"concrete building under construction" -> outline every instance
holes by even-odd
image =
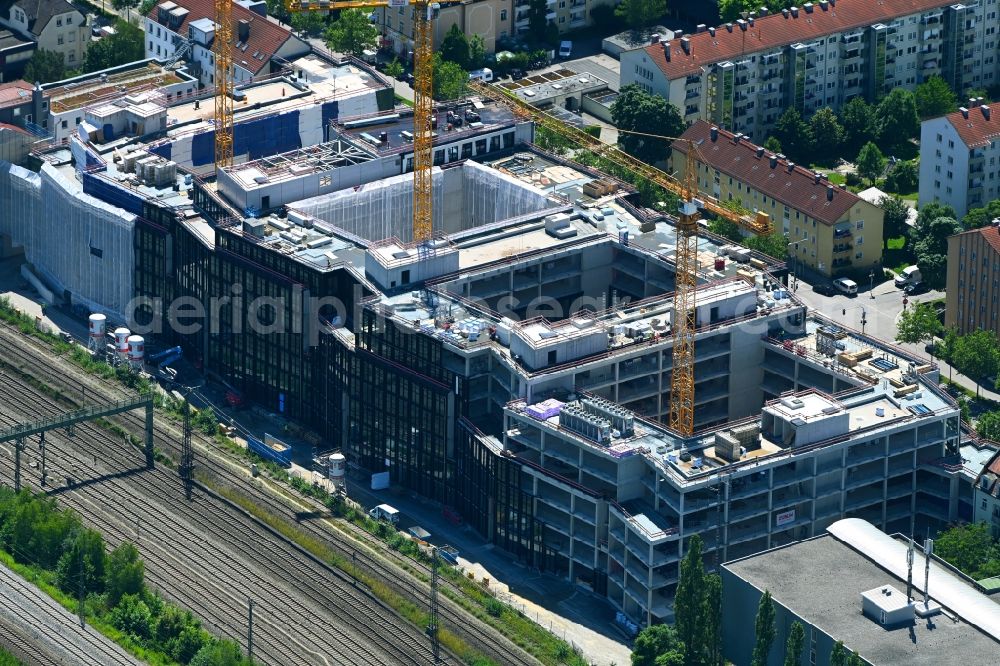
[[[267,144],[247,143],[243,156],[213,179],[205,177],[203,120],[190,116],[193,133],[174,129],[168,119],[196,109],[167,104],[167,129],[151,136],[73,138],[67,147],[39,151],[37,170],[6,165],[0,174],[0,206],[20,213],[0,226],[55,295],[99,309],[164,344],[177,344],[209,374],[271,411],[307,424],[344,452],[353,470],[389,473],[391,482],[452,508],[492,543],[534,566],[585,585],[642,624],[668,618],[680,560],[694,534],[703,537],[710,562],[721,562],[817,534],[842,517],[859,517],[890,531],[932,530],[971,511],[955,480],[962,473],[940,462],[960,450],[959,410],[936,386],[936,369],[905,352],[812,314],[781,284],[785,265],[705,232],[698,241],[694,435],[683,438],[663,427],[669,413],[676,234],[670,218],[639,205],[635,192],[607,175],[534,149],[532,125],[488,104],[466,101],[436,110],[434,238],[427,246],[411,242],[412,117],[358,90],[376,105],[366,114],[346,116],[315,100],[264,115],[250,108],[243,121],[289,132]],[[201,327],[169,327],[171,304],[184,297],[210,313]],[[302,113],[322,121],[305,129]]]

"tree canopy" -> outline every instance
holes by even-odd
[[[1000,442],[1000,411],[991,411],[982,414],[976,419],[975,430],[980,436],[989,440]]]
[[[433,78],[434,98],[440,100],[447,100],[459,98],[464,94],[469,80],[469,75],[461,66],[454,62],[443,60],[437,52],[434,57],[434,71]]]
[[[887,161],[882,153],[874,142],[868,142],[862,148],[855,161],[858,174],[874,184],[875,180],[881,176],[884,171]]]
[[[897,324],[896,342],[915,344],[931,341],[942,332],[943,327],[937,317],[937,313],[929,303],[919,303],[901,312]]]
[[[885,238],[896,238],[905,234],[908,228],[906,224],[909,213],[909,208],[903,199],[897,195],[888,195],[879,200],[879,205],[883,210],[884,215],[883,232]]]
[[[1000,352],[996,335],[992,330],[977,329],[957,338],[950,362],[961,373],[976,380],[981,380],[996,375],[1000,369]],[[977,381],[977,396],[980,387]]]
[[[621,130],[618,136],[618,144],[624,151],[645,162],[652,164],[667,159],[669,152],[669,140],[627,133],[634,132],[672,137],[680,136],[684,130],[684,122],[677,108],[661,96],[648,93],[636,84],[629,84],[622,87],[617,98],[611,107],[611,113],[615,126]]]
[[[792,623],[786,643],[785,652],[784,666],[800,666],[804,643],[805,635],[803,626],[800,622],[796,621]]]
[[[300,32],[309,37],[317,37],[322,35],[327,25],[327,17],[320,12],[308,11],[292,12],[289,22],[293,30]]]
[[[438,52],[443,60],[453,62],[457,64],[464,69],[468,69],[470,54],[469,41],[464,32],[457,23],[451,26],[446,34],[439,47]]]
[[[809,124],[805,122],[797,109],[790,107],[778,119],[775,128],[774,135],[784,149],[784,153],[793,159],[802,162],[806,162],[811,154],[813,146],[813,137],[812,130]]]
[[[962,220],[962,225],[965,230],[980,228],[989,225],[993,219],[1000,218],[1000,199],[996,199],[988,203],[985,207],[970,209]]]
[[[623,19],[627,26],[633,29],[639,29],[653,24],[666,13],[667,5],[666,0],[623,0],[615,9],[617,15]]]
[[[818,110],[811,118],[809,122],[810,130],[814,142],[813,157],[817,162],[830,163],[839,155],[845,138],[845,131],[837,116],[831,108],[825,107]]]
[[[932,218],[922,217],[918,214],[917,224],[910,231],[911,240],[914,254],[920,267],[923,281],[933,288],[940,288],[944,286],[946,275],[947,253],[947,237],[961,230],[955,218],[942,216]]]
[[[916,192],[919,184],[919,175],[917,162],[912,160],[898,160],[889,170],[886,176],[885,183],[885,189],[889,191],[904,194]]]
[[[788,237],[776,229],[771,234],[767,235],[750,236],[741,241],[744,246],[780,260],[787,258],[788,254]]]
[[[680,640],[674,627],[662,624],[645,627],[638,635],[635,640],[631,656],[631,666],[683,666],[684,662],[685,646]]]
[[[926,119],[944,115],[953,111],[957,106],[957,99],[955,94],[947,83],[941,76],[933,75],[916,87],[915,98],[920,119]]]
[[[680,565],[680,575],[675,597],[674,607],[678,637],[685,647],[687,657],[686,662],[691,663],[695,661],[692,657],[704,654],[704,631],[703,624],[705,601],[705,574],[702,559],[702,539],[696,534],[689,540],[687,551]]]
[[[751,666],[767,666],[768,658],[775,636],[775,612],[771,595],[766,589],[760,600],[755,620],[755,642],[751,659]]]
[[[992,538],[989,525],[985,523],[976,523],[953,526],[938,535],[934,543],[934,553],[967,575],[977,580],[1000,575],[1000,544]]]
[[[331,23],[324,33],[324,40],[329,48],[334,51],[358,56],[362,55],[364,50],[376,45],[378,37],[378,29],[369,19],[369,11],[361,9],[349,9],[341,11],[339,18]]]
[[[878,134],[880,141],[891,150],[897,150],[910,139],[919,136],[920,122],[915,97],[913,93],[902,88],[895,88],[880,101],[877,108]]]
[[[877,126],[874,109],[863,97],[858,96],[851,99],[841,108],[840,119],[845,131],[845,154],[854,155],[867,143],[876,139],[877,135]]]
[[[142,29],[132,24],[119,20],[114,26],[115,34],[104,37],[97,41],[90,44],[84,58],[84,70],[88,72],[97,71],[140,60],[144,57],[144,35]]]
[[[25,69],[24,79],[32,83],[47,83],[60,80],[65,78],[66,72],[63,56],[56,52],[43,49],[39,49],[34,52]]]

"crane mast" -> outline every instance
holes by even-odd
[[[216,170],[233,164],[233,105],[232,86],[230,78],[232,71],[232,32],[233,28],[232,9],[232,0],[215,0],[215,34],[212,47],[215,61],[214,72],[215,95],[214,100],[215,142],[215,163]]]

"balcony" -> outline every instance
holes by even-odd
[[[850,253],[853,249],[853,245],[849,243],[839,244],[834,246],[832,250],[834,254]]]
[[[547,21],[555,21],[557,16],[556,12],[554,10],[550,10],[546,12],[545,17]]]

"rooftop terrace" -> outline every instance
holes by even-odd
[[[143,91],[152,91],[167,85],[195,80],[184,70],[168,70],[155,61],[142,61],[128,66],[124,71],[112,72],[105,75],[98,73],[78,77],[67,81],[44,85],[45,95],[50,101],[51,111],[57,113],[79,109],[103,102],[108,102]]]

